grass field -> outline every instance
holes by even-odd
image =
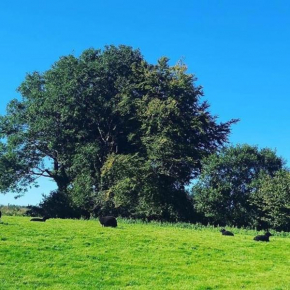
[[[102,228],[97,220],[71,220],[51,219],[43,223],[33,223],[26,217],[12,217],[4,216],[0,225],[0,289],[60,289],[64,290],[83,289],[173,289],[177,290],[196,289],[290,289],[290,235],[272,236],[270,243],[257,242],[253,241],[254,231],[233,229],[235,237],[222,236],[217,229],[199,227],[185,228],[169,225],[133,223],[129,223],[125,220],[119,220],[118,228]]]

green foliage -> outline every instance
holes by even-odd
[[[2,205],[0,205],[0,209],[2,213],[3,216],[25,216],[28,209],[28,207],[20,206],[16,205],[12,205],[10,204],[6,206]]]
[[[180,289],[184,290],[201,289],[222,289],[226,290],[245,289],[287,289],[290,282],[288,273],[290,237],[270,237],[270,243],[259,243],[252,240],[256,232],[235,229],[235,237],[223,237],[217,228],[185,228],[155,223],[143,224],[130,224],[118,218],[118,228],[104,228],[96,221],[50,219],[43,223],[35,223],[29,222],[29,218],[21,217],[3,217],[5,224],[1,224],[0,249],[1,265],[0,278],[1,288],[26,290],[37,289],[73,290],[82,289],[94,290],[99,289],[109,290],[126,289]]]
[[[253,192],[257,190],[257,180],[262,172],[270,177],[283,167],[284,161],[279,157],[277,157],[275,152],[267,148],[259,150],[256,146],[242,145],[226,147],[219,152],[210,156],[203,161],[203,171],[198,181],[193,188],[193,194],[197,211],[204,215],[205,221],[215,224],[226,225],[246,226],[255,225],[255,210],[249,201]]]
[[[181,63],[170,67],[167,58],[161,58],[155,66],[145,61],[139,51],[126,46],[107,46],[103,51],[91,49],[84,51],[78,58],[72,55],[60,58],[50,69],[43,73],[36,72],[29,74],[19,88],[22,97],[20,101],[14,100],[8,106],[7,114],[0,119],[0,137],[6,141],[0,146],[0,191],[22,191],[40,176],[51,178],[57,183],[59,191],[69,195],[71,200],[75,205],[92,212],[100,206],[115,210],[122,207],[122,211],[127,213],[139,211],[147,212],[153,206],[154,212],[161,211],[171,212],[162,216],[172,215],[174,211],[181,211],[180,207],[188,197],[184,187],[190,182],[191,178],[199,174],[201,167],[201,159],[216,151],[227,140],[231,125],[238,120],[231,120],[225,123],[218,123],[216,117],[210,114],[207,103],[199,101],[203,94],[201,87],[194,85],[195,77],[186,72],[186,66]],[[115,163],[112,169],[108,166],[113,158]],[[121,172],[122,162],[126,163],[126,169]]]
[[[38,207],[35,207],[35,212],[39,214],[38,215],[51,217],[62,218],[80,218],[81,216],[81,210],[77,207],[75,205],[71,199],[71,197],[65,192],[57,190],[53,191],[48,195],[43,197],[43,199],[40,203]]]
[[[272,177],[268,175],[263,174],[256,183],[259,183],[258,190],[251,196],[251,200],[252,204],[256,207],[256,214],[257,226],[265,225],[267,228],[271,228],[282,231],[290,231],[290,173],[285,170],[280,170]]]
[[[170,221],[183,220],[192,221],[194,217],[192,211],[193,208],[190,197],[183,190],[171,187],[170,179],[161,178],[156,171],[156,167],[150,162],[138,156],[138,154],[130,155],[111,154],[108,158],[102,169],[102,183],[111,185],[109,189],[103,192],[105,201],[112,201],[116,208],[118,214],[136,218],[144,218],[160,220],[172,220]]]

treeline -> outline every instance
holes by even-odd
[[[270,208],[268,204],[277,203],[272,201],[275,183],[287,182],[288,173],[281,159],[268,149],[259,150],[251,146],[226,147],[231,126],[239,120],[235,119],[219,123],[216,116],[210,114],[208,102],[202,100],[203,89],[195,84],[195,76],[187,73],[187,66],[182,61],[171,67],[167,58],[163,57],[154,65],[147,62],[138,50],[123,46],[107,46],[102,50],[88,49],[78,57],[71,55],[62,57],[47,71],[28,74],[18,90],[22,96],[22,100],[12,100],[8,105],[6,115],[0,118],[0,191],[24,194],[30,186],[36,185],[39,176],[53,179],[59,188],[45,197],[39,208],[30,209],[57,217],[75,217],[96,215],[108,213],[128,217],[150,220],[183,221],[246,226],[272,227],[285,230],[285,218],[289,212],[289,207],[278,220],[272,218],[286,209],[278,207]],[[242,168],[238,169],[239,159],[228,160],[242,150],[240,161],[246,160]],[[193,180],[195,184],[191,193],[187,188]],[[282,187],[285,192],[286,199],[290,196]]]
[[[28,210],[29,210],[29,206],[23,206],[13,205],[9,204],[8,206],[2,205],[0,205],[0,208],[2,215],[11,216],[22,216],[26,215]]]
[[[180,221],[195,223],[209,224],[217,226],[229,226],[253,228],[258,229],[274,229],[278,231],[290,231],[290,174],[283,159],[277,156],[275,152],[267,148],[259,149],[257,146],[243,145],[226,147],[204,159],[202,163],[202,173],[195,181],[191,190],[186,192],[187,198],[184,204],[187,215],[184,219],[172,218],[174,211],[169,218],[161,212],[155,214],[140,212],[129,214],[114,207],[109,207],[104,212],[125,217],[141,219],[148,221],[154,220],[175,222]],[[43,199],[39,206],[30,208],[29,213],[33,215],[49,215],[62,218],[82,218],[97,217],[102,209],[96,208],[89,212],[75,205],[72,200],[58,191],[54,191]]]

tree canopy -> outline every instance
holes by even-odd
[[[69,195],[76,204],[89,210],[109,208],[125,215],[134,215],[139,212],[145,215],[158,214],[165,217],[184,218],[184,210],[191,202],[184,187],[201,172],[201,159],[210,155],[227,142],[231,127],[237,120],[219,123],[216,116],[210,114],[208,103],[200,100],[203,95],[202,88],[195,85],[195,76],[187,73],[187,67],[181,62],[173,66],[169,66],[169,60],[165,57],[160,58],[157,64],[148,64],[139,51],[123,45],[118,47],[108,46],[102,50],[88,49],[78,57],[71,55],[62,57],[48,70],[43,73],[35,72],[28,74],[18,89],[22,97],[20,100],[12,100],[7,107],[7,114],[0,117],[0,192],[12,191],[20,193],[36,182],[39,176],[50,178],[56,182],[59,192]]]

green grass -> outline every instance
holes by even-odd
[[[177,290],[196,289],[284,289],[290,289],[290,277],[289,273],[290,265],[290,236],[273,236],[270,243],[253,242],[254,231],[250,231],[234,229],[235,237],[222,236],[217,229],[193,226],[132,223],[125,220],[119,221],[118,228],[102,228],[97,220],[69,220],[51,219],[43,223],[33,223],[26,217],[12,217],[4,216],[0,225],[0,289],[60,289],[64,290],[85,289],[173,289]]]

